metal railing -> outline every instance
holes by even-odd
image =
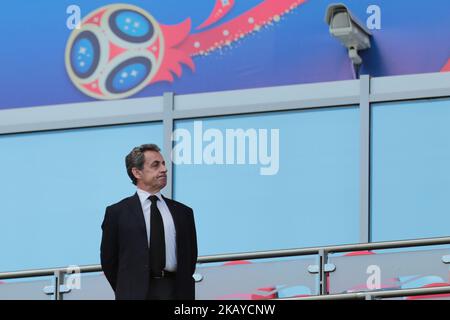
[[[441,245],[450,244],[450,237],[438,237],[433,238],[380,242],[364,243],[291,249],[237,253],[203,256],[198,258],[198,264],[244,260],[265,259],[298,256],[313,255],[318,255],[319,295],[306,297],[290,298],[285,299],[306,300],[353,299],[384,298],[392,297],[424,295],[450,293],[450,286],[446,286],[430,288],[411,289],[376,291],[369,291],[339,294],[328,294],[326,275],[326,266],[329,254],[333,253],[385,249],[394,249],[410,247]],[[55,276],[55,287],[52,293],[56,301],[63,298],[60,286],[64,285],[64,277],[68,272],[68,268],[61,267],[59,268],[52,268],[5,272],[0,273],[0,280],[5,279],[12,279],[47,276]],[[83,273],[102,272],[101,265],[86,265],[77,267],[78,272]]]
[[[443,294],[450,294],[450,286],[440,286],[442,287],[424,288],[416,288],[395,290],[375,291],[369,291],[350,293],[337,294],[321,295],[305,297],[296,297],[292,298],[276,299],[279,300],[356,300],[361,299],[370,300],[374,300],[378,298],[394,298],[398,297],[423,296]]]

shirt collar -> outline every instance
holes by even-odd
[[[152,194],[139,188],[137,188],[137,193],[141,203],[142,205],[147,199],[149,202],[148,198],[152,195],[156,195],[160,201],[163,201],[162,196],[160,192],[158,192],[154,194]]]

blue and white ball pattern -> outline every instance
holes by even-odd
[[[78,89],[87,95],[97,99],[116,99],[125,98],[134,94],[139,91],[148,84],[157,72],[160,66],[164,52],[164,40],[158,23],[149,13],[138,7],[125,4],[116,4],[103,7],[96,10],[83,19],[80,29],[74,29],[71,34],[67,43],[65,57],[66,69],[71,80]]]

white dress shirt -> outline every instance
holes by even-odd
[[[157,206],[162,216],[164,227],[165,244],[166,254],[166,265],[164,269],[171,272],[175,272],[177,267],[176,250],[176,232],[173,219],[167,205],[162,197],[160,192],[154,194],[158,197]],[[149,247],[150,241],[150,215],[151,201],[147,198],[153,194],[151,194],[145,191],[138,188],[137,191],[141,204],[142,209],[144,216],[146,226],[148,245]]]

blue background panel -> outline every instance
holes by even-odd
[[[0,271],[55,267],[71,265],[96,264],[100,262],[101,225],[106,206],[134,193],[135,189],[127,175],[124,160],[127,153],[136,145],[152,142],[162,146],[162,124],[157,123],[128,125],[0,136],[0,175],[2,182],[0,208],[1,229],[0,236]]]
[[[449,232],[450,218],[450,204],[448,200],[450,192],[450,171],[449,167],[450,159],[450,100],[430,100],[394,103],[384,103],[373,106],[373,126],[372,173],[372,241],[378,241],[408,239],[441,236],[447,236]]]
[[[241,117],[222,117],[203,120],[203,131],[212,128],[218,129],[225,135],[226,129],[279,129],[280,140],[279,171],[274,175],[260,175],[260,164],[234,165],[193,165],[179,164],[174,167],[174,192],[175,198],[192,206],[195,212],[199,242],[199,251],[201,255],[322,245],[354,243],[359,241],[359,112],[357,108],[330,109],[275,113]],[[176,129],[188,129],[193,137],[193,120],[176,121]]]

